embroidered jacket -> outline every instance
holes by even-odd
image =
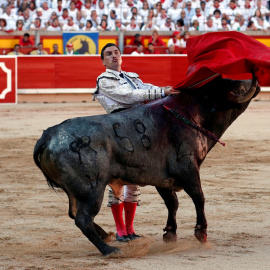
[[[127,109],[132,107],[143,103],[146,101],[151,101],[165,96],[162,88],[155,86],[151,84],[146,84],[141,81],[138,74],[130,72],[121,72],[124,78],[120,77],[120,73],[114,70],[106,69],[106,72],[102,73],[97,79],[97,83],[96,90],[94,94],[94,98],[96,97],[108,114],[109,113],[119,110],[123,109]]]

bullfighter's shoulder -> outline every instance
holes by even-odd
[[[118,76],[110,72],[105,72],[103,73],[99,76],[98,76],[97,80],[104,79],[108,78],[107,79],[119,80],[119,78],[117,77]]]
[[[139,75],[137,73],[131,72],[125,72],[128,77],[135,78],[139,78]]]

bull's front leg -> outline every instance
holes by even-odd
[[[207,223],[204,210],[205,200],[201,185],[199,173],[196,170],[195,175],[191,176],[194,173],[192,173],[188,174],[192,177],[190,177],[188,181],[186,181],[183,187],[186,193],[190,196],[194,203],[196,210],[197,218],[197,222],[195,228],[195,235],[198,240],[202,243],[206,242],[207,240]]]
[[[164,188],[160,188],[156,187],[157,190],[160,195],[163,199],[168,210],[168,215],[167,224],[165,228],[164,229],[165,233],[163,236],[163,240],[166,242],[177,241],[177,236],[176,232],[177,228],[176,215],[178,209],[178,205],[179,205],[177,196],[175,192],[171,190]]]

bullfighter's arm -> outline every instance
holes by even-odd
[[[114,100],[124,104],[135,104],[153,100],[160,98],[164,96],[162,89],[156,86],[151,85],[147,88],[149,89],[132,89],[130,85],[127,82],[123,84],[119,84],[119,80],[109,80],[105,78],[104,79],[100,79],[98,83],[99,85],[99,91],[104,95]]]

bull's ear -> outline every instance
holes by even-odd
[[[234,80],[229,80],[231,81],[229,91],[227,94],[227,97],[226,97],[229,102],[236,103],[243,103],[251,99],[254,95],[257,89],[258,85],[258,84],[256,79],[254,75],[252,80],[240,80],[242,81]]]

